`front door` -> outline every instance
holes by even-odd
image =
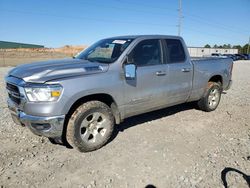
[[[145,112],[158,107],[162,105],[162,101],[164,98],[164,90],[166,83],[166,79],[167,65],[163,64],[162,57],[162,50],[160,41],[157,39],[147,39],[149,40],[144,40],[138,43],[129,55],[133,62],[137,66],[136,73],[136,80],[125,80],[125,90],[124,94],[125,106],[125,112],[126,116],[134,115]]]

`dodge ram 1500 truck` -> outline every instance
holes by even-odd
[[[20,65],[10,71],[5,78],[8,95],[8,105],[14,122],[29,128],[34,134],[44,136],[55,142],[60,142],[64,138],[73,147],[82,152],[93,151],[105,145],[111,137],[115,124],[119,124],[127,117],[191,101],[197,101],[199,108],[208,112],[216,109],[220,101],[222,91],[230,88],[232,75],[233,63],[230,58],[210,58],[191,60],[186,45],[181,37],[158,35],[142,35],[138,36],[123,36],[104,39],[92,45],[71,59],[56,60]]]

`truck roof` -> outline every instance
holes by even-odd
[[[125,39],[129,38],[131,39],[144,38],[169,38],[178,39],[182,39],[182,37],[170,35],[123,35],[125,36],[120,36],[110,37],[107,39],[118,39],[127,38]]]

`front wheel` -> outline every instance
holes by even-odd
[[[71,146],[76,147],[79,151],[83,152],[87,152],[95,150],[100,148],[107,143],[111,136],[113,132],[114,126],[114,118],[110,108],[105,104],[99,101],[91,101],[83,104],[76,109],[69,120],[66,134],[67,140]]]
[[[220,101],[222,89],[221,83],[213,82],[208,82],[208,85],[206,91],[203,96],[198,102],[198,105],[201,110],[208,112],[215,110],[218,106]]]

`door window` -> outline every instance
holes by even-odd
[[[182,44],[180,40],[176,39],[166,39],[165,42],[166,40],[166,45],[169,63],[179,63],[184,62],[186,58],[185,55],[184,49]]]
[[[157,65],[162,63],[161,60],[161,49],[159,40],[155,39],[150,39],[152,40],[146,40],[139,42],[136,46],[132,51],[130,55],[131,60],[138,66]]]

